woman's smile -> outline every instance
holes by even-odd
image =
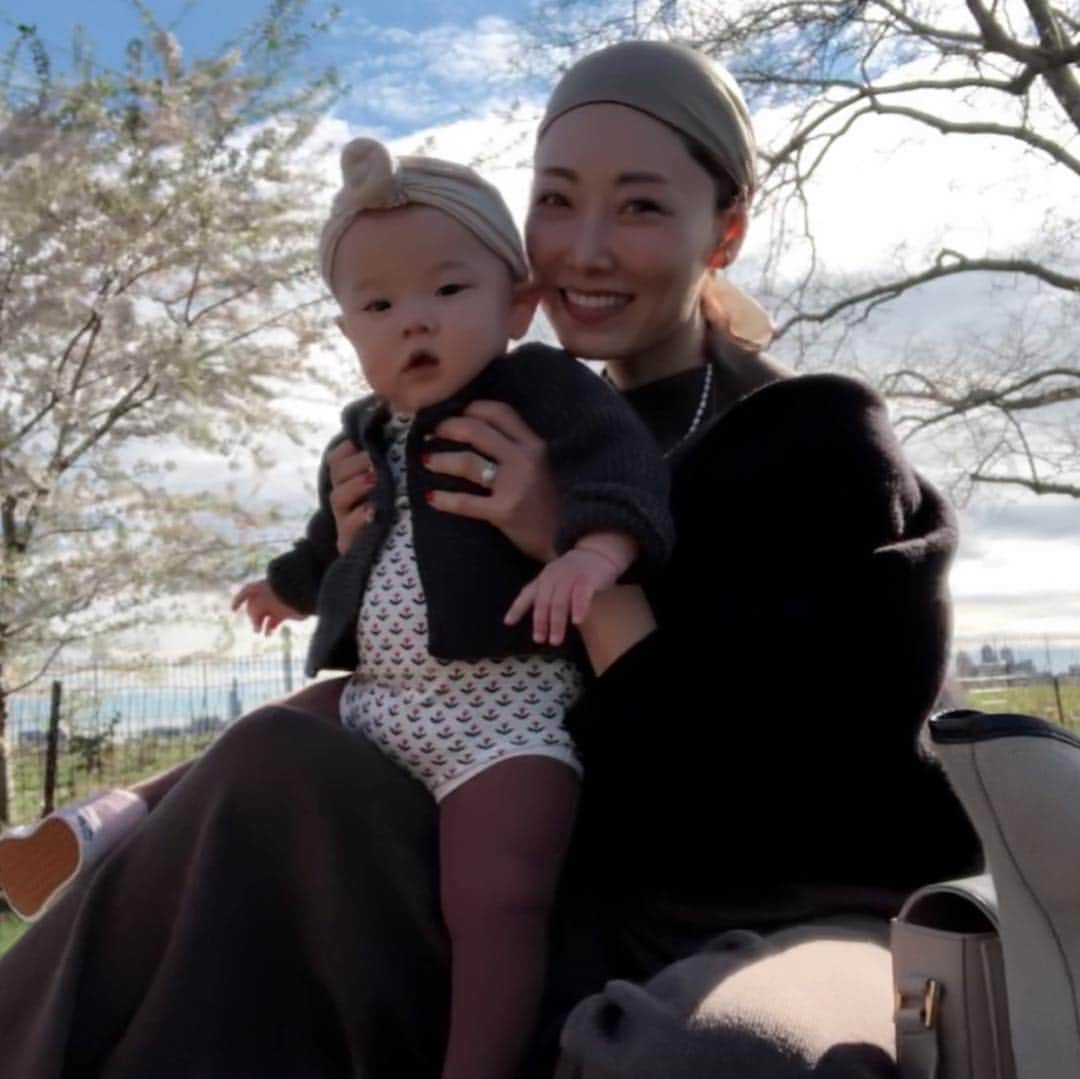
[[[631,303],[634,297],[630,293],[605,291],[589,291],[567,288],[557,289],[563,307],[568,315],[579,322],[593,324],[605,321],[618,315]]]

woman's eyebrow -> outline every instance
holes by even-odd
[[[664,184],[668,183],[668,178],[660,174],[646,171],[627,171],[619,174],[616,178],[616,184],[634,184],[649,183]],[[571,182],[577,182],[579,178],[578,174],[572,169],[561,166],[548,166],[541,169],[541,175],[562,179]]]
[[[638,171],[620,173],[615,180],[619,184],[638,184],[647,183],[666,184],[668,181],[666,177],[660,174],[650,172]]]
[[[579,179],[577,173],[572,169],[560,166],[546,166],[541,171],[541,175],[563,179],[571,182],[575,182]]]

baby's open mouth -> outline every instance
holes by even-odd
[[[424,350],[418,350],[411,354],[405,366],[404,370],[410,372],[425,368],[434,366],[438,364],[438,358],[433,354]]]

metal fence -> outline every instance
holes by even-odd
[[[24,822],[96,789],[130,784],[192,757],[244,712],[303,685],[302,652],[285,638],[278,651],[253,657],[187,661],[130,667],[102,665],[57,669],[8,700],[7,742],[12,792],[9,819]]]
[[[10,699],[7,736],[13,786],[11,820],[20,822],[34,819],[53,806],[63,804],[99,787],[125,785],[181,762],[203,749],[238,715],[303,685],[301,643],[278,637],[278,651],[247,658],[166,663],[136,668],[97,666],[58,670]],[[966,705],[993,711],[1017,711],[1038,715],[1080,732],[1080,638],[1027,638],[1006,640],[963,639],[956,641],[950,679],[941,706]]]

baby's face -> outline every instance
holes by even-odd
[[[340,328],[356,350],[368,384],[396,410],[409,414],[454,395],[505,349],[509,338],[520,336],[527,327],[532,308],[514,291],[509,268],[456,219],[432,207],[412,205],[394,210],[363,212],[350,226],[339,243],[333,263],[333,288],[341,308]]]

